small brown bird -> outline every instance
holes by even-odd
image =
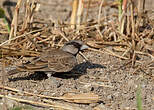
[[[64,72],[68,72],[72,70],[77,64],[77,61],[76,56],[79,52],[80,51],[88,48],[89,47],[82,42],[82,41],[77,40],[73,40],[68,42],[60,49],[49,49],[45,51],[38,57],[34,58],[31,62],[25,63],[20,66],[19,66],[15,69],[8,72],[8,75],[12,75],[17,73],[20,72],[28,71],[32,72],[37,71],[43,71],[49,75],[49,74],[52,75],[53,73]]]

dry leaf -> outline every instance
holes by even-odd
[[[101,98],[97,95],[93,93],[86,93],[78,94],[68,93],[63,96],[63,100],[70,102],[79,103],[86,103],[86,104],[99,102],[100,101],[99,98]]]

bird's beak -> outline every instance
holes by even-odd
[[[80,50],[84,50],[89,48],[90,47],[86,45],[82,45],[80,49]]]

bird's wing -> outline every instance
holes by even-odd
[[[52,49],[48,50],[43,53],[42,53],[41,57],[40,57],[42,61],[46,62],[47,60],[48,64],[48,68],[52,71],[59,72],[67,72],[72,70],[77,63],[76,57],[71,54],[66,52],[59,49]]]
[[[47,50],[43,52],[40,56],[36,57],[29,62],[24,64],[21,64],[23,65],[16,68],[20,70],[24,69],[26,71],[53,71],[49,69],[48,66],[48,60],[54,57],[53,56],[54,54],[52,53],[58,50],[54,49],[49,49],[51,50]]]
[[[39,56],[41,57],[36,58],[28,64],[25,64],[24,67],[25,68],[30,71],[48,71],[63,72],[67,72],[72,70],[77,63],[76,57],[71,54],[68,53],[58,49],[52,49],[48,50],[44,52]]]
[[[23,64],[23,65],[22,68],[23,66],[26,70],[35,71],[41,71],[39,70],[43,69],[48,67],[48,62],[43,61],[40,59],[34,63],[32,62],[28,64]],[[44,70],[42,70],[42,71],[43,71]]]
[[[71,55],[63,55],[59,57],[56,57],[48,61],[48,67],[52,70],[56,72],[66,72],[70,71],[77,65],[77,61],[75,56]]]
[[[40,71],[52,71],[48,68],[48,64],[47,60],[46,62],[41,60],[39,57],[32,60],[32,61],[27,63],[23,63],[23,64],[17,67],[16,68],[16,69],[11,70],[7,72],[9,76],[10,75],[16,74],[20,72],[24,72],[29,71],[29,72]]]
[[[53,49],[51,49],[51,50],[43,52],[40,56],[35,58],[31,61],[27,63],[23,64],[22,65],[17,67],[16,69],[17,70],[9,73],[12,74],[16,72],[27,71],[46,71],[63,72],[67,72],[72,70],[77,63],[76,57],[71,54],[68,53],[61,50]]]

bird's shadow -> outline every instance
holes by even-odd
[[[107,68],[105,66],[98,64],[89,62],[88,60],[87,62],[85,62],[81,63],[74,67],[74,68],[71,72],[67,72],[62,74],[54,74],[53,76],[60,78],[66,79],[71,78],[77,79],[79,77],[85,74],[87,74],[87,69],[102,68]]]
[[[81,63],[76,66],[75,66],[73,70],[69,72],[60,73],[56,73],[51,76],[54,77],[65,79],[73,78],[76,79],[83,75],[87,73],[87,69],[102,68],[106,68],[105,66],[98,64],[93,63],[86,61],[88,62],[85,62]],[[43,80],[48,78],[46,74],[43,72],[36,72],[33,74],[31,74],[27,76],[23,77],[9,78],[9,81],[13,81],[24,80]]]

